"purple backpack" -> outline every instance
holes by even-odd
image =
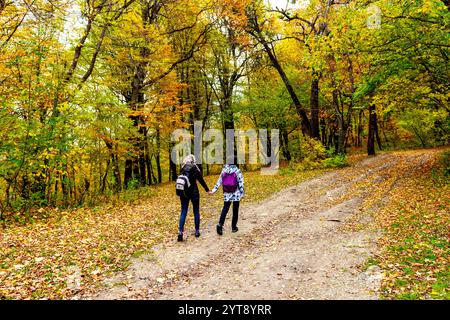
[[[231,173],[227,173],[225,172],[222,177],[222,179],[223,191],[226,193],[233,193],[237,190],[238,186],[237,174],[235,172]]]

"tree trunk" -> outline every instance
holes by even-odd
[[[156,161],[157,171],[158,183],[162,183],[162,178],[161,161],[160,157],[161,149],[161,140],[160,133],[159,129],[157,129],[156,134],[156,143],[157,147],[156,158],[155,156]],[[170,162],[172,162],[171,160]]]
[[[222,110],[224,120],[223,121],[223,128],[225,140],[227,138],[226,134],[226,130],[233,130],[235,129],[234,118],[234,114],[232,109],[231,100],[231,93],[228,93],[228,94],[225,98],[223,103]],[[226,163],[231,162],[231,161],[235,164],[237,164],[237,146],[235,138],[235,136],[233,136],[234,141],[233,146],[233,159],[229,159],[228,155],[227,154],[226,145],[224,146],[225,148],[225,153]]]
[[[119,192],[121,189],[121,184],[122,186],[121,180],[120,171],[117,154],[113,155],[112,155],[111,159],[112,161],[112,165],[114,180],[114,191]]]
[[[177,179],[177,166],[174,162],[170,161],[169,168],[169,181],[176,181]],[[171,152],[169,148],[169,157]]]
[[[322,144],[325,146],[327,146],[327,135],[326,131],[327,128],[326,123],[324,119],[320,119],[321,134],[322,137],[321,138]]]
[[[108,149],[110,156],[110,160],[108,160],[107,170],[106,171],[105,178],[107,175],[109,166],[109,162],[111,162],[112,166],[112,170],[114,179],[114,183],[113,190],[118,193],[121,189],[121,179],[117,153],[119,151],[117,150],[118,146],[117,143],[107,139],[103,139]],[[102,192],[103,194],[105,188],[105,184],[103,182],[102,187]]]
[[[369,127],[368,140],[367,145],[368,155],[374,155],[376,154],[375,149],[375,134],[376,118],[375,107],[372,103],[369,107]]]
[[[58,191],[59,187],[58,180],[56,177],[55,182],[54,193],[52,203],[52,205],[56,206],[58,197]]]
[[[301,120],[303,133],[311,136],[312,134],[311,129],[311,125],[307,115],[293,87],[283,68],[279,62],[273,51],[270,47],[266,40],[260,35],[258,39],[263,46],[272,64],[279,74],[293,102],[297,112]]]
[[[131,91],[125,94],[126,99],[132,110],[137,112],[141,110],[143,105],[145,102],[145,96],[143,92],[147,75],[148,58],[150,55],[150,50],[146,47],[142,47],[140,50],[140,61],[136,67],[133,78],[131,82]],[[139,128],[140,137],[138,137],[138,141],[133,141],[133,145],[139,150],[139,155],[127,160],[125,167],[125,172],[124,181],[126,187],[129,183],[133,178],[138,180],[141,186],[145,185],[146,173],[145,154],[144,150],[146,141],[145,128]],[[143,24],[142,29],[147,30],[148,26],[154,23],[160,10],[163,6],[161,1],[142,2],[141,15]],[[133,120],[134,127],[138,127],[143,121],[141,116],[134,115],[129,118]],[[159,153],[157,156],[158,164],[159,166]]]
[[[259,21],[258,14],[255,10],[251,11],[250,10],[247,12],[248,24],[249,28],[248,29],[249,33],[263,46],[264,50],[267,54],[273,66],[277,71],[281,78],[293,102],[297,112],[301,120],[303,133],[311,136],[311,124],[305,111],[294,89],[283,68],[279,62],[276,56],[274,49],[265,37],[261,26]]]
[[[177,174],[178,176],[177,170],[177,166],[170,158],[169,173],[169,180],[172,181],[176,181],[177,179]],[[169,158],[171,155],[171,146],[169,149]]]
[[[147,177],[146,170],[145,151],[146,147],[147,137],[147,129],[143,127],[141,127],[139,131],[140,135],[141,133],[141,138],[139,152],[139,176],[140,186],[142,187],[146,185],[146,175]]]
[[[153,174],[151,160],[150,155],[150,151],[148,143],[148,140],[146,140],[145,149],[145,161],[147,172],[147,176],[146,178],[148,186],[153,184]]]
[[[380,151],[381,149],[382,151],[382,146],[380,137],[379,133],[379,129],[377,116],[376,112],[374,112],[374,116],[375,120],[374,119],[375,125],[375,134],[376,140]]]
[[[133,173],[133,160],[129,159],[127,159],[125,163],[124,183],[124,189],[127,189],[129,185],[129,183],[132,179]]]
[[[314,72],[313,77],[311,84],[310,106],[311,110],[311,137],[312,137],[320,141],[320,137],[319,114],[319,79],[318,77]]]
[[[106,190],[107,178],[109,170],[110,162],[111,162],[108,158],[108,161],[106,167],[105,173],[102,179],[101,189],[101,193],[104,194],[105,190]]]
[[[312,136],[311,125],[306,113],[302,106],[298,97],[291,83],[283,69],[274,55],[270,52],[269,56],[274,66],[278,72],[283,81],[288,92],[293,102],[297,112],[301,120],[302,129],[303,133],[307,135]]]
[[[358,117],[357,132],[357,147],[361,147],[362,145],[362,132],[363,128],[362,123],[363,110],[360,110]]]
[[[339,154],[345,154],[346,152],[346,140],[348,128],[347,124],[346,124],[344,118],[343,120],[340,116],[338,117],[339,127],[337,140],[337,144],[336,153]]]
[[[67,178],[66,174],[62,174],[61,179],[61,184],[63,200],[63,204],[66,208],[68,204],[68,193],[67,182]],[[66,169],[67,171],[67,168]]]
[[[281,132],[282,138],[281,140],[282,144],[283,155],[284,157],[287,161],[291,161],[292,158],[290,153],[289,146],[288,132],[287,132],[286,128],[282,128]]]

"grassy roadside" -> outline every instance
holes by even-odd
[[[450,177],[444,172],[449,163],[444,164],[442,160],[443,151],[435,155],[421,167],[402,177],[402,173],[398,173],[400,178],[395,179],[397,184],[390,195],[388,203],[375,214],[376,222],[385,232],[380,241],[381,251],[373,263],[378,264],[385,273],[380,296],[385,299],[450,299]]]
[[[129,264],[131,257],[136,257],[151,250],[152,246],[163,241],[172,240],[176,234],[179,215],[179,201],[174,192],[173,184],[169,183],[142,190],[139,201],[118,201],[95,208],[82,208],[70,211],[65,211],[56,209],[40,210],[42,217],[35,217],[34,222],[24,224],[16,223],[5,226],[0,232],[0,299],[39,299],[43,298],[60,299],[69,297],[76,292],[90,292],[100,285],[104,278],[114,272],[125,269]],[[311,178],[323,172],[323,170],[303,171],[283,170],[280,175],[264,176],[257,172],[244,173],[246,188],[246,197],[243,204],[262,200],[287,187]],[[202,221],[218,216],[217,208],[222,203],[222,197],[218,194],[206,200],[207,195],[203,193]],[[68,284],[77,272],[82,276],[81,286],[75,290],[69,289]],[[211,188],[216,181],[217,176],[210,176],[205,179]],[[189,215],[186,226],[189,231],[193,224],[191,215]]]
[[[0,299],[61,299],[69,297],[77,292],[90,292],[100,285],[105,277],[128,266],[131,259],[151,250],[152,246],[163,241],[173,241],[177,230],[179,207],[178,199],[174,194],[173,185],[169,183],[139,191],[139,195],[134,194],[130,197],[133,201],[118,200],[109,204],[92,209],[82,208],[71,211],[55,210],[41,210],[42,218],[37,217],[33,223],[9,225],[0,230]],[[445,167],[441,160],[442,151],[428,150],[429,159],[419,166],[408,161],[416,153],[423,155],[424,151],[399,152],[396,168],[383,173],[386,178],[385,182],[380,183],[368,199],[367,207],[382,199],[388,189],[389,200],[374,212],[375,224],[385,231],[380,241],[380,253],[369,263],[379,265],[385,273],[381,293],[384,299],[449,299],[450,267],[450,190],[449,177],[444,175]],[[260,201],[283,189],[314,177],[325,170],[298,171],[286,168],[278,176],[263,176],[256,172],[244,173],[246,184],[246,196],[243,205]],[[207,195],[202,192],[202,222],[216,218],[223,198],[218,194],[207,199]],[[82,276],[81,287],[75,291],[68,288],[68,279],[78,270]],[[194,228],[191,213],[186,224],[188,232]],[[216,182],[217,176],[210,176],[205,179],[210,187]],[[363,154],[348,159],[352,164],[363,159]]]

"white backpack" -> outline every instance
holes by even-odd
[[[176,193],[178,196],[182,196],[187,197],[188,189],[189,189],[191,185],[189,179],[189,174],[192,168],[193,167],[188,167],[186,171],[184,167],[183,169],[178,177],[176,181]]]

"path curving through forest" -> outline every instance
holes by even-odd
[[[133,259],[131,266],[127,271],[116,275],[105,282],[105,288],[95,295],[81,298],[86,299],[313,299],[377,299],[383,273],[376,267],[366,268],[366,261],[377,251],[376,242],[381,233],[372,224],[371,210],[362,210],[363,201],[371,196],[368,186],[380,185],[391,176],[392,170],[402,170],[407,175],[409,170],[419,170],[431,155],[425,151],[413,154],[389,153],[365,159],[348,168],[333,171],[284,190],[257,204],[249,205],[244,203],[240,214],[239,233],[231,233],[230,220],[226,222],[223,236],[217,236],[215,229],[215,221],[207,221],[203,226],[202,235],[198,240],[191,234],[183,244],[172,241],[155,247],[152,253]],[[387,187],[383,192],[383,201],[388,201],[390,191]],[[359,228],[348,228],[356,219]]]

